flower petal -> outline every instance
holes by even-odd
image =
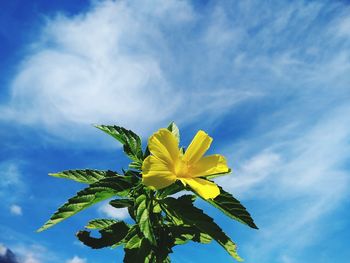
[[[169,130],[165,129],[160,129],[149,138],[148,142],[148,146],[151,153],[155,156],[169,164],[172,164],[178,160],[180,152],[179,153],[178,141],[176,138]]]
[[[224,156],[217,154],[208,156],[202,158],[191,167],[191,177],[196,177],[205,176],[222,173],[226,173],[229,172],[229,168],[228,168],[226,160]]]
[[[142,168],[142,182],[147,186],[154,189],[161,189],[166,187],[170,185],[176,181],[176,177],[169,169],[168,164],[159,159],[154,156],[149,156],[143,161]]]
[[[197,133],[190,144],[185,153],[183,159],[184,160],[191,164],[192,163],[193,164],[201,159],[202,157],[209,148],[213,139],[206,133],[201,130],[197,132]]]
[[[183,183],[187,184],[197,193],[203,198],[205,199],[214,198],[220,194],[220,190],[218,186],[214,183],[204,179],[198,178],[182,178],[180,179]]]

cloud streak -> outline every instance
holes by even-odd
[[[221,24],[203,31],[201,35],[192,39],[196,44],[192,47],[185,43],[184,48],[173,46],[169,33],[174,31],[181,32],[183,27],[200,27],[199,22],[204,19],[186,2],[170,1],[158,1],[156,9],[149,9],[146,1],[136,5],[126,2],[103,1],[94,3],[89,12],[72,18],[62,14],[48,20],[39,40],[35,40],[27,57],[20,66],[11,86],[11,93],[9,102],[1,107],[2,119],[15,121],[32,126],[37,125],[52,134],[77,139],[84,135],[86,125],[93,123],[115,123],[132,128],[144,127],[146,133],[150,127],[158,126],[173,119],[185,122],[205,114],[209,117],[214,118],[236,104],[256,95],[254,91],[238,90],[231,84],[216,80],[215,86],[212,79],[208,84],[199,79],[202,74],[206,75],[211,69],[204,66],[200,72],[196,72],[201,61],[201,54],[196,50],[198,46],[203,46],[205,51],[229,43],[231,33],[218,43],[212,43]],[[190,62],[190,53],[195,56],[194,61]],[[190,32],[186,32],[187,37],[191,37]],[[167,24],[163,23],[166,16]]]
[[[21,207],[18,205],[14,204],[10,206],[10,210],[11,214],[18,216],[21,216],[22,214],[22,207]]]
[[[263,119],[273,128],[269,131],[258,135],[256,139],[243,140],[234,145],[230,145],[230,149],[242,149],[236,157],[238,169],[232,175],[218,179],[219,183],[229,188],[234,193],[246,200],[254,200],[258,197],[257,219],[260,229],[252,241],[248,242],[247,257],[251,261],[273,262],[300,262],[309,246],[326,241],[333,230],[331,226],[327,226],[328,218],[341,207],[349,196],[348,190],[350,182],[348,175],[348,165],[350,150],[349,139],[350,135],[350,122],[348,118],[350,111],[350,105],[340,105],[324,113],[309,127],[297,124],[286,127],[273,125],[274,119]],[[304,115],[300,121],[303,122],[313,117],[302,112]],[[283,116],[288,116],[293,109],[284,108]]]
[[[120,220],[124,220],[128,218],[130,218],[129,215],[128,209],[126,208],[118,208],[118,209],[113,207],[108,203],[104,203],[106,204],[101,205],[98,209],[99,212],[108,217],[113,218]]]

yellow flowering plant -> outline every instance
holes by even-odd
[[[94,249],[123,246],[125,253],[123,262],[128,263],[161,263],[170,262],[170,255],[174,246],[184,244],[190,241],[206,244],[213,240],[220,244],[235,260],[242,261],[237,252],[237,246],[210,217],[194,205],[197,196],[212,205],[231,218],[252,228],[258,229],[246,208],[234,197],[212,181],[214,177],[230,173],[225,157],[218,154],[204,156],[213,140],[210,136],[203,131],[199,130],[186,150],[180,146],[180,136],[178,127],[172,122],[168,127],[160,129],[148,138],[147,148],[143,151],[140,137],[133,132],[118,126],[96,125],[97,128],[112,136],[122,144],[124,152],[132,161],[127,169],[120,173],[113,171],[104,171],[88,169],[78,170],[68,170],[50,175],[56,177],[70,179],[88,185],[85,189],[81,190],[58,209],[53,215],[37,232],[43,231],[54,225],[99,202],[110,199],[110,205],[117,209],[122,208],[127,208],[133,222],[132,224],[110,218],[100,218],[92,220],[85,226],[86,230],[79,231],[76,236],[82,243]],[[93,237],[90,231],[99,231],[100,237]],[[194,194],[180,194],[184,190],[190,191]]]

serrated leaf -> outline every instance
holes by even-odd
[[[134,176],[140,178],[142,177],[139,171],[131,170],[124,171],[123,169],[124,175],[129,176]]]
[[[184,195],[183,195],[177,198],[177,200],[179,200],[181,202],[192,203],[196,200],[197,196],[196,195],[186,194]]]
[[[159,203],[156,203],[153,207],[153,213],[161,213],[162,211],[161,207],[160,207]]]
[[[125,246],[126,249],[132,249],[139,248],[141,246],[142,236],[137,232],[135,232],[135,233],[128,241]]]
[[[86,169],[82,170],[68,170],[57,173],[49,173],[49,175],[54,177],[70,179],[78,182],[83,183],[91,184],[96,182],[102,179],[109,177],[117,176],[118,174],[112,171],[102,171],[89,169]]]
[[[198,239],[193,240],[195,241],[203,244],[207,244],[211,242],[212,241],[212,237],[206,233],[203,233],[201,232],[198,237]]]
[[[117,126],[101,125],[95,125],[95,127],[103,131],[111,136],[123,144],[123,147],[124,151],[133,161],[138,162],[143,160],[143,154],[141,145],[141,141],[140,137],[130,130],[128,130],[122,127]]]
[[[130,226],[129,230],[123,241],[125,244],[125,246],[128,242],[134,235],[139,233],[140,232],[137,224],[133,224],[135,225]]]
[[[173,122],[171,122],[167,128],[167,129],[173,133],[176,138],[177,138],[178,142],[180,142],[180,134],[179,129],[175,123]]]
[[[197,228],[190,226],[178,225],[180,226],[172,226],[168,227],[168,230],[171,235],[174,239],[174,243],[175,245],[179,245],[187,243],[189,241],[194,241],[200,243],[206,244],[211,242],[212,239],[208,234],[200,232]]]
[[[123,262],[126,263],[151,263],[156,262],[151,259],[153,259],[151,247],[148,240],[146,238],[142,238],[135,248],[131,249],[126,249],[128,248],[124,248],[125,254]]]
[[[173,198],[169,197],[161,201],[162,206],[166,213],[170,214],[171,219],[177,218],[179,220],[173,220],[173,224],[177,224],[182,221],[184,223],[188,225],[194,226],[202,232],[208,234],[212,238],[218,242],[232,257],[239,261],[243,260],[238,256],[237,251],[236,245],[232,241],[213,220],[212,218],[205,214],[202,210],[197,208],[193,206],[191,202],[180,201]]]
[[[129,168],[132,169],[141,170],[142,166],[142,161],[134,161],[129,164]]]
[[[149,240],[151,244],[155,244],[155,239],[152,226],[150,217],[151,215],[150,211],[151,208],[146,195],[141,195],[136,199],[135,203],[136,209],[136,220],[143,235]]]
[[[97,249],[110,246],[117,244],[121,244],[119,243],[124,239],[127,234],[129,230],[129,228],[123,221],[119,221],[119,222],[113,224],[108,227],[101,230],[99,232],[101,236],[100,238],[91,237],[90,235],[91,231],[79,231],[77,234],[78,239],[83,243],[88,246],[94,249]]]
[[[182,183],[177,181],[173,184],[165,188],[161,189],[157,191],[158,193],[158,197],[161,198],[168,197],[166,196],[172,195],[181,191],[185,189],[185,188]]]
[[[81,191],[77,193],[77,195],[70,199],[62,206],[54,214],[38,231],[39,232],[43,231],[62,221],[87,208],[94,204],[114,196],[126,196],[130,190],[138,180],[134,177],[118,176],[113,177],[105,178],[93,184]]]
[[[217,197],[212,200],[208,199],[209,200],[204,200],[206,201],[223,212],[230,217],[236,220],[253,228],[258,229],[249,213],[243,205],[229,193],[225,191],[220,187],[220,193]]]
[[[111,219],[95,219],[90,221],[86,227],[88,229],[94,229],[99,230],[107,228],[114,224],[118,222],[117,220]]]
[[[131,207],[133,205],[133,201],[129,199],[117,199],[110,201],[109,204],[114,207],[116,208],[120,208]]]

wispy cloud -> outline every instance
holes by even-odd
[[[4,245],[0,243],[0,256],[2,256],[6,255],[7,249]]]
[[[13,250],[18,256],[20,260],[20,262],[27,263],[43,263],[49,260],[49,262],[55,262],[55,258],[53,257],[52,256],[52,252],[48,251],[44,246],[36,244],[26,244],[28,245],[21,244],[17,244],[13,249]]]
[[[19,216],[22,215],[22,207],[16,204],[14,204],[10,206],[10,210],[11,214]]]
[[[1,166],[0,173],[1,171],[1,176],[2,180],[0,182],[0,187],[3,189],[14,185],[19,186],[17,185],[21,184],[19,169],[18,169],[17,165],[14,164],[14,162],[6,161],[8,162],[3,162],[0,164]]]
[[[253,241],[249,241],[251,248],[246,252],[248,260],[264,262],[278,261],[291,262],[298,259],[299,253],[306,250],[309,245],[327,240],[327,233],[333,231],[329,226],[326,231],[324,223],[331,213],[337,210],[349,196],[348,189],[350,182],[347,164],[349,160],[350,148],[349,140],[350,136],[350,123],[347,117],[350,113],[350,105],[340,105],[324,113],[310,127],[293,125],[287,128],[273,125],[274,119],[265,119],[271,126],[271,131],[260,134],[255,138],[248,141],[243,140],[229,149],[239,148],[243,150],[236,155],[238,169],[230,176],[220,178],[218,181],[244,200],[255,199],[261,207],[256,209],[256,215],[260,228]],[[302,121],[313,117],[304,113]],[[270,257],[277,251],[278,259]],[[289,114],[289,109],[285,108],[285,116]],[[318,234],[322,229],[323,235]]]
[[[6,226],[2,224],[0,226],[1,237],[1,241],[5,242],[5,246],[0,244],[0,250],[7,247],[13,252],[20,263],[60,263],[64,261],[62,258],[62,252],[58,252],[54,250],[47,247],[47,242],[38,241],[37,236],[32,236],[24,231],[20,231]]]
[[[136,5],[126,2],[103,1],[94,3],[88,13],[73,17],[67,17],[62,14],[48,20],[40,38],[35,40],[26,58],[20,66],[11,86],[11,100],[5,105],[1,105],[2,120],[14,120],[23,124],[38,125],[53,134],[63,136],[68,139],[72,137],[83,138],[88,123],[115,123],[132,128],[141,127],[145,133],[149,127],[159,126],[172,119],[187,121],[201,114],[213,118],[235,104],[256,95],[254,91],[237,90],[234,84],[216,80],[209,83],[198,79],[203,74],[207,75],[212,68],[203,67],[202,54],[197,48],[203,46],[205,51],[216,47],[218,39],[215,35],[221,24],[215,25],[194,38],[190,32],[185,33],[195,42],[195,46],[185,44],[183,48],[177,47],[171,40],[170,32],[177,32],[178,36],[184,33],[181,28],[192,27],[202,27],[198,23],[204,19],[187,2],[171,1],[158,1],[155,8],[150,9],[146,0]],[[227,28],[227,36],[218,44],[229,43],[231,34]],[[197,73],[200,63],[203,71]],[[188,56],[192,53],[196,57],[192,59]],[[214,15],[213,21],[222,14]],[[165,16],[167,23],[163,24]],[[75,127],[67,132],[69,127]]]
[[[99,212],[105,216],[112,218],[123,220],[129,218],[128,208],[118,208],[118,209],[113,207],[107,203],[104,204],[102,204],[98,209]]]
[[[0,197],[9,204],[13,202],[17,201],[18,196],[20,196],[25,190],[25,186],[23,182],[22,181],[21,175],[18,163],[20,161],[16,160],[3,160],[0,164]]]
[[[66,263],[85,263],[87,262],[86,259],[81,258],[77,256],[74,256],[73,258],[66,261]]]

